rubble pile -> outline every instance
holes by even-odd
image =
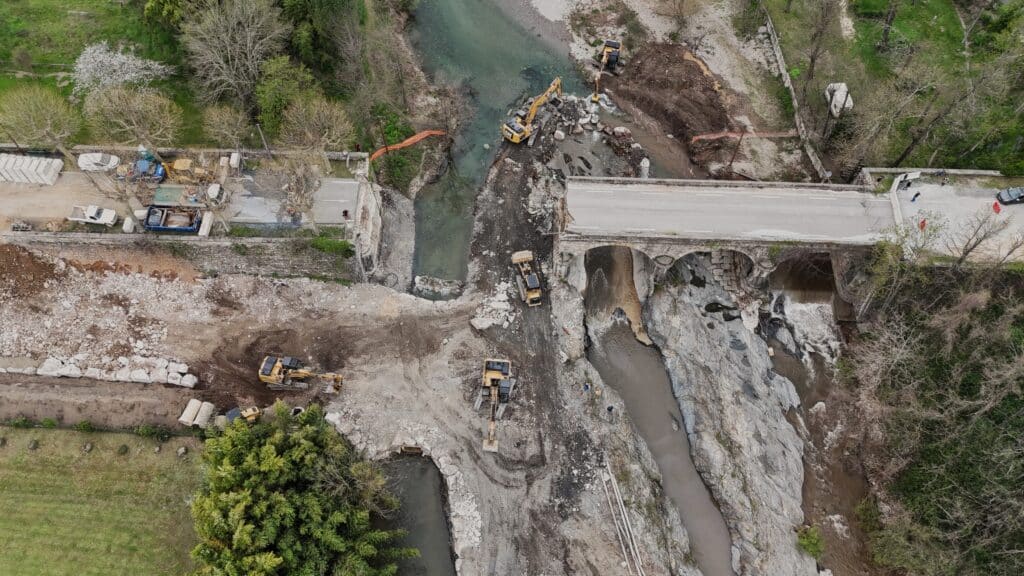
[[[495,288],[495,293],[483,299],[470,323],[476,330],[483,330],[499,324],[502,328],[508,328],[515,319],[515,310],[510,300],[510,293],[512,289],[512,283],[505,281],[498,284]]]

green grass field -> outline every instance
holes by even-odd
[[[141,2],[127,2],[123,5],[111,0],[1,0],[0,5],[0,61],[4,70],[19,70],[24,76],[19,78],[11,74],[0,74],[0,92],[31,82],[58,86],[57,76],[70,73],[79,54],[87,46],[105,40],[114,48],[123,45],[133,48],[138,56],[177,66],[179,74],[156,85],[183,109],[185,123],[179,139],[181,145],[199,145],[208,143],[203,135],[201,110],[197,105],[186,78],[180,75],[184,58],[177,41],[172,33],[144,20]],[[76,139],[76,143],[88,143],[92,140],[86,129]],[[65,80],[59,87],[64,94],[70,95],[70,87]],[[21,61],[27,55],[28,63]]]
[[[174,438],[155,454],[156,441],[114,432],[85,434],[67,430],[0,428],[0,437],[6,437],[6,446],[0,449],[0,574],[44,576],[69,575],[124,576],[157,575],[180,576],[193,568],[188,552],[196,541],[187,500],[201,483],[196,440],[189,438]],[[180,460],[175,453],[178,446],[188,444],[191,454]],[[127,455],[116,454],[121,444],[130,447]],[[87,455],[81,448],[88,441],[95,446]],[[35,451],[27,449],[33,438],[40,443]]]

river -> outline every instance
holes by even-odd
[[[586,306],[588,329],[594,344],[588,348],[588,358],[600,374],[604,382],[621,396],[630,418],[647,445],[661,473],[664,490],[678,511],[689,536],[692,555],[697,566],[705,576],[732,576],[731,557],[731,538],[723,517],[694,465],[683,419],[662,357],[657,348],[642,344],[624,319],[629,312],[614,314],[623,302],[628,310],[637,298],[633,285],[631,259],[628,249],[593,249],[587,256],[588,285]]]
[[[499,0],[419,0],[409,35],[432,81],[456,86],[472,105],[456,136],[452,152],[454,163],[441,179],[422,190],[415,201],[416,227],[414,274],[461,280],[466,278],[474,201],[501,143],[500,126],[510,108],[523,96],[541,93],[556,76],[562,76],[565,91],[582,93],[584,89],[565,50],[559,51],[550,39],[543,41],[507,16],[498,5]]]
[[[401,456],[385,462],[383,467],[388,479],[389,489],[400,499],[400,508],[397,515],[387,520],[387,527],[393,529],[400,528],[407,531],[407,535],[398,545],[417,548],[421,556],[399,561],[399,573],[403,576],[452,576],[456,575],[451,546],[449,528],[443,500],[442,487],[443,480],[438,469],[427,457]]]

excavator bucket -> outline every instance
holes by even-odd
[[[482,447],[485,452],[489,452],[494,453],[498,452],[498,444],[496,439],[484,438]]]

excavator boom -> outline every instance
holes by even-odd
[[[551,98],[552,94],[556,94],[560,98],[562,94],[562,83],[560,77],[556,77],[544,93],[536,97],[527,112],[503,123],[501,128],[504,139],[515,144],[518,144],[526,140],[531,136],[533,128],[533,122],[540,107],[544,104]]]

